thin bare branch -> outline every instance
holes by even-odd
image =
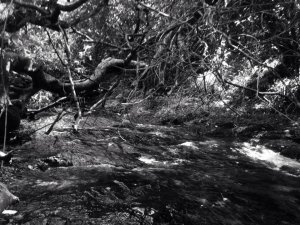
[[[101,99],[91,107],[87,113],[87,114],[91,114],[96,108],[100,106],[104,107],[105,103],[105,102],[110,95],[111,95],[113,91],[119,84],[120,80],[117,80],[109,89]]]
[[[82,118],[82,112],[80,106],[79,100],[78,100],[76,92],[74,83],[71,72],[70,68],[71,64],[71,54],[70,47],[68,41],[68,39],[65,32],[61,29],[62,33],[64,33],[64,35],[65,51],[67,58],[68,62],[67,66],[68,76],[71,87],[73,97],[76,104],[77,111],[77,116],[75,119],[74,130],[77,131],[79,124]]]
[[[47,135],[49,135],[53,129],[55,125],[63,116],[64,115],[62,115],[65,110],[66,109],[64,109],[60,111],[57,115],[54,121],[51,125],[49,129],[44,133]]]
[[[60,98],[56,101],[40,109],[36,110],[28,110],[28,113],[32,115],[35,115],[39,113],[47,110],[56,106],[69,99],[68,97],[64,97]]]

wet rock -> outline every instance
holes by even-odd
[[[115,191],[118,197],[122,199],[126,199],[129,195],[131,191],[130,190],[128,186],[124,183],[120,181],[116,180],[113,181],[115,185],[114,185],[116,190]]]
[[[194,120],[192,121],[191,124],[196,125],[204,125],[208,123],[209,121],[209,119],[205,118],[200,118],[202,119]]]
[[[88,191],[84,191],[84,200],[88,206],[94,209],[96,209],[96,208],[101,211],[109,211],[114,210],[121,206],[123,201],[124,200],[119,199],[111,189],[110,187],[108,187],[104,189],[104,188],[97,190],[93,188],[92,188]]]
[[[180,118],[168,118],[161,121],[162,126],[163,125],[181,125],[185,122]]]
[[[49,168],[49,165],[46,163],[42,161],[40,161],[39,163],[38,161],[37,168],[44,172],[45,171]]]
[[[271,149],[276,152],[280,152],[280,154],[286,157],[294,159],[300,160],[300,145],[296,143],[292,140],[281,138],[276,139],[266,140],[262,142],[265,146]]]
[[[19,198],[11,193],[3,183],[0,183],[0,212],[2,212],[10,205],[19,202]]]
[[[300,130],[297,126],[297,128],[291,128],[284,130],[285,136],[286,137],[292,140],[296,143],[300,144]]]
[[[233,131],[232,129],[228,129],[220,127],[217,127],[211,131],[207,133],[207,135],[215,137],[229,137],[233,136]]]
[[[235,124],[232,122],[223,122],[219,123],[216,123],[216,126],[221,128],[230,129],[235,127]]]
[[[279,139],[284,138],[286,137],[284,132],[280,130],[274,130],[266,132],[265,132],[261,134],[260,138],[263,139]]]
[[[282,166],[280,169],[288,173],[293,175],[298,176],[300,175],[300,169],[295,168],[288,166]]]
[[[254,125],[243,126],[237,127],[233,129],[235,136],[244,137],[253,137],[257,135],[259,133],[265,131],[269,131],[274,129],[271,125],[265,124],[252,124]]]
[[[0,152],[0,161],[2,161],[7,164],[10,164],[11,162],[11,161],[13,154],[12,155],[13,151],[10,151],[6,153],[1,151]]]
[[[50,225],[64,225],[66,224],[66,220],[58,217],[51,217],[53,218],[46,219],[42,222],[45,224]]]
[[[38,163],[37,163],[35,168],[37,168],[44,172],[45,171],[51,167],[68,167],[73,166],[73,162],[70,161],[70,160],[63,158],[60,156],[52,156],[47,158],[39,160],[38,159]]]
[[[295,159],[300,160],[300,149],[296,147],[292,147],[290,148],[289,148],[282,150],[281,154],[284,156]]]
[[[128,128],[131,129],[135,127],[135,124],[131,121],[127,119],[122,119],[121,123],[113,124],[112,127],[124,128]]]
[[[70,161],[64,158],[62,158],[58,156],[52,156],[50,157],[49,157],[43,160],[43,162],[47,163],[50,167],[68,167],[73,166],[73,163]]]

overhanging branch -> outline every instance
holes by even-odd
[[[25,95],[27,100],[31,95],[42,89],[48,91],[59,94],[61,96],[69,95],[72,91],[72,87],[71,83],[66,83],[62,82],[44,71],[42,67],[37,68],[39,69],[32,70],[27,67],[27,62],[31,60],[26,57],[22,57],[16,54],[11,53],[8,57],[10,58],[12,67],[10,68],[14,71],[21,72],[28,74],[32,79],[32,85],[23,93],[20,92],[22,96]],[[138,67],[140,71],[145,70],[146,64],[142,62],[132,61],[129,62],[123,59],[107,58],[100,63],[97,67],[93,75],[84,81],[80,81],[74,82],[74,88],[77,93],[95,90],[98,88],[100,84],[106,83],[110,83],[114,78],[122,79],[124,75],[124,70]],[[22,97],[23,101],[25,97]]]
[[[61,11],[65,11],[69,12],[74,10],[76,9],[85,3],[89,1],[90,0],[78,0],[78,1],[71,4],[65,5],[57,4],[59,8]]]

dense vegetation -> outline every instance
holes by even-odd
[[[299,4],[295,1],[282,1],[272,0],[265,2],[252,0],[232,1],[221,0],[217,1],[141,1],[137,0],[127,1],[89,1],[85,0],[71,1],[43,1],[31,0],[29,1],[1,1],[1,46],[2,58],[1,101],[2,107],[12,103],[18,106],[18,114],[26,114],[26,106],[39,91],[45,90],[64,98],[59,100],[73,102],[77,107],[77,119],[75,127],[79,124],[83,109],[80,99],[94,96],[94,106],[86,111],[92,111],[100,105],[104,105],[106,99],[113,93],[119,93],[128,102],[135,98],[155,98],[159,95],[172,96],[180,95],[194,97],[201,100],[204,106],[220,100],[226,103],[239,107],[250,102],[262,102],[263,106],[282,113],[293,113],[297,111],[299,99],[299,16]],[[9,131],[18,127],[18,123],[14,124],[8,121],[12,128],[8,127]]]

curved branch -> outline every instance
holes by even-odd
[[[90,0],[78,0],[78,1],[71,4],[65,5],[57,4],[59,8],[61,11],[65,11],[69,12],[74,10],[76,9],[85,3],[89,1]]]
[[[79,92],[91,91],[97,89],[101,84],[105,83],[109,83],[113,79],[120,76],[124,75],[124,69],[131,68],[136,68],[138,65],[141,70],[145,69],[146,64],[139,62],[133,61],[126,63],[126,60],[110,58],[107,58],[100,63],[97,67],[94,74],[88,79],[81,81],[74,82],[74,88],[76,92],[81,93]],[[42,89],[48,91],[56,93],[62,96],[72,93],[72,85],[69,83],[65,83],[60,81],[44,71],[42,67],[35,70],[27,70],[25,73],[32,77],[32,87],[27,90],[25,94],[27,99],[33,94]],[[20,68],[12,68],[12,70],[18,69]],[[27,59],[28,61],[28,58],[23,58],[24,60]]]
[[[237,84],[225,79],[223,79],[224,82],[230,85],[240,88],[251,91],[257,93],[257,95],[276,95],[281,96],[286,98],[289,97],[279,92],[265,92],[259,91],[259,90],[244,86]]]
[[[77,16],[78,17],[70,21],[64,21],[58,20],[61,11],[66,11],[68,12],[76,10],[77,8],[81,6],[90,0],[79,0],[71,4],[67,5],[56,4],[51,7],[55,10],[50,12],[44,8],[31,3],[24,2],[19,0],[13,0],[14,4],[17,6],[12,15],[8,17],[8,20],[6,30],[8,32],[15,32],[26,26],[27,23],[51,29],[59,32],[61,28],[66,29],[76,25],[81,22],[90,18],[96,15],[103,6],[107,6],[109,0],[103,0],[103,3],[98,5],[92,12]],[[22,8],[27,9],[22,11]]]
[[[13,100],[20,101],[24,103],[28,101],[32,95],[43,89],[50,92],[55,93],[61,96],[66,96],[72,94],[72,84],[68,82],[63,82],[57,79],[49,74],[45,72],[42,66],[36,69],[32,69],[32,63],[30,58],[21,56],[14,53],[10,53],[6,52],[4,56],[6,60],[10,62],[11,65],[10,70],[20,73],[25,73],[31,77],[31,85],[24,88],[20,88],[11,86],[10,88],[11,92],[10,95],[14,96]],[[100,63],[95,70],[94,74],[87,79],[82,81],[74,81],[73,91],[75,90],[79,95],[85,93],[92,92],[98,89],[101,84],[102,87],[110,83],[114,80],[119,80],[132,75],[134,73],[127,73],[127,70],[135,69],[141,71],[141,72],[145,70],[147,66],[145,63],[137,61],[132,61],[120,59],[111,58],[107,58]]]

